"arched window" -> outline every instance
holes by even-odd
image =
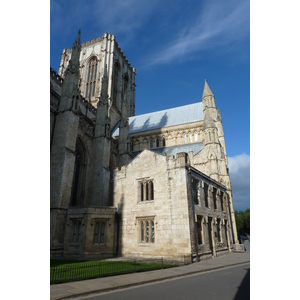
[[[115,62],[114,66],[113,79],[113,95],[112,100],[113,98],[113,104],[119,103],[118,102],[117,100],[118,96],[118,86],[119,80],[120,66],[119,62]]]
[[[150,149],[154,148],[153,147],[153,141],[154,140],[150,139]]]
[[[163,136],[162,141],[162,146],[165,147],[166,145],[165,138]]]
[[[83,204],[84,198],[84,191],[86,164],[86,159],[85,152],[83,144],[80,139],[77,139],[77,141],[75,151],[75,161],[74,170],[73,181],[71,197],[70,206],[79,206]]]
[[[198,136],[196,131],[194,134],[195,143],[198,139]]]
[[[189,133],[189,141],[191,144],[192,140],[192,135],[193,134]]]
[[[158,149],[159,145],[159,138],[156,138],[156,146]]]
[[[185,144],[186,142],[186,135],[184,133],[183,138]]]
[[[96,222],[95,226],[94,235],[94,243],[97,244],[104,244],[105,230],[105,221],[98,221],[100,222]]]
[[[87,98],[94,97],[95,95],[96,82],[97,70],[97,60],[98,59],[95,58],[91,59],[88,66],[88,70],[86,80],[86,90],[85,97]]]

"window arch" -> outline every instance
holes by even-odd
[[[90,60],[87,68],[86,85],[86,89],[85,96],[86,98],[90,98],[95,96],[96,81],[97,73],[97,58],[95,57]]]
[[[165,137],[163,137],[162,140],[162,146],[165,147],[166,146]]]

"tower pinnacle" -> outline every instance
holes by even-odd
[[[205,78],[205,83],[203,93],[202,98],[206,96],[214,96],[212,92],[207,83],[207,82]]]

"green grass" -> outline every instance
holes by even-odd
[[[136,272],[141,272],[161,269],[166,268],[175,267],[175,265],[158,263],[131,262],[123,261],[85,261],[63,260],[50,260],[50,284],[65,282],[83,280],[87,279],[118,275]]]

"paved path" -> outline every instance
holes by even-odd
[[[167,269],[137,273],[128,274],[102,278],[93,279],[81,281],[51,285],[50,290],[51,299],[69,299],[74,298],[77,296],[81,296],[121,288],[153,282],[176,277],[183,276],[226,267],[250,262],[250,253],[232,253],[184,266]]]

